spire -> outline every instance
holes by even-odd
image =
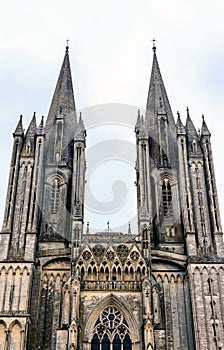
[[[15,130],[15,131],[13,135],[16,136],[23,136],[24,134],[24,132],[22,120],[22,115],[20,115],[20,119]]]
[[[147,130],[145,126],[144,116],[142,115],[140,119],[139,128],[139,137],[142,139],[148,139],[148,134]]]
[[[208,128],[204,118],[204,115],[202,115],[202,123],[201,134],[202,138],[204,136],[211,136],[211,134]]]
[[[193,155],[202,156],[202,151],[199,138],[199,133],[197,132],[195,127],[191,119],[189,112],[189,108],[187,106],[187,117],[185,129],[187,134],[188,142],[188,148],[189,154]]]
[[[189,110],[188,106],[187,108],[187,112],[186,127],[186,131],[189,137],[190,136],[198,138],[198,134],[194,125],[190,117]]]
[[[166,91],[161,74],[157,58],[156,51],[155,43],[153,41],[153,62],[151,75],[147,101],[146,110],[147,108],[146,115],[147,116],[146,121],[148,125],[155,125],[155,117],[159,114],[166,114],[171,127],[172,125],[175,130],[175,124],[172,112]]]
[[[26,133],[26,138],[31,137],[33,137],[35,135],[37,127],[36,120],[36,113],[34,112],[32,119]]]
[[[185,128],[181,120],[180,114],[181,113],[177,112],[177,116],[178,116],[176,125],[177,127],[177,132],[179,135],[182,134],[186,134]]]
[[[79,123],[78,121],[77,126],[75,131],[75,135],[74,139],[77,141],[83,141],[85,140],[86,132],[83,121],[81,112],[80,111]]]
[[[141,123],[140,111],[138,108],[138,114],[137,121],[135,127],[136,132],[139,128]]]
[[[29,156],[34,154],[34,147],[35,141],[34,143],[34,138],[36,134],[37,129],[36,120],[36,113],[34,112],[32,119],[28,128],[25,136],[25,140],[22,152],[23,157],[24,156]]]
[[[84,123],[82,117],[82,113],[80,112],[79,122],[80,128],[84,133],[85,131]]]
[[[37,133],[39,135],[43,135],[44,133],[44,116],[42,116],[41,121],[38,128]]]
[[[46,123],[46,132],[51,128],[54,123],[55,117],[57,114],[61,114],[64,116],[71,114],[70,119],[75,122],[75,105],[71,73],[69,57],[69,48],[67,44],[63,62],[55,90],[51,104]]]

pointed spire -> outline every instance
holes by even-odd
[[[74,139],[77,141],[81,141],[85,140],[86,132],[85,127],[83,121],[81,112],[80,111],[79,122],[78,121],[77,126],[75,130],[75,135]]]
[[[24,156],[32,156],[34,153],[34,138],[36,134],[37,130],[36,119],[36,113],[34,112],[32,119],[26,133],[25,138],[24,147],[23,145],[22,154]]]
[[[206,136],[211,136],[211,134],[208,128],[204,118],[204,115],[202,115],[202,124],[201,133],[201,137]]]
[[[149,88],[146,109],[146,116],[147,116],[146,120],[147,126],[154,125],[157,114],[166,114],[170,125],[175,131],[175,124],[171,108],[169,102],[165,87],[163,81],[158,62],[156,52],[156,48],[154,43],[153,46],[153,60],[152,69]]]
[[[82,114],[80,111],[79,121],[79,125],[81,130],[84,131],[85,131],[85,128],[84,123],[82,118]]]
[[[146,128],[144,119],[143,114],[140,119],[139,130],[139,138],[144,139],[148,139],[148,133]]]
[[[191,119],[189,111],[189,109],[187,106],[187,114],[186,125],[185,129],[186,127],[186,131],[188,135],[189,136],[190,136],[198,138],[198,134],[194,125]]]
[[[29,137],[34,136],[36,132],[37,127],[36,120],[36,113],[34,112],[32,119],[26,133],[26,138]]]
[[[22,136],[24,135],[24,131],[23,127],[22,118],[23,118],[21,114],[20,117],[20,118],[14,133],[13,135],[16,136]]]
[[[37,135],[43,135],[44,133],[44,116],[42,116],[41,121],[37,130]]]
[[[57,114],[62,114],[65,116],[71,113],[71,119],[75,124],[75,105],[73,89],[71,72],[69,56],[69,48],[67,44],[63,62],[55,90],[51,104],[46,123],[46,132],[53,126],[55,118]]]
[[[179,135],[182,134],[186,134],[185,128],[181,120],[180,114],[181,113],[177,112],[177,117],[178,115],[176,124],[177,128],[177,132]]]
[[[137,131],[139,129],[141,121],[140,120],[140,109],[138,109],[138,115],[135,127],[135,131]]]

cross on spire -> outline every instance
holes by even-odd
[[[68,53],[69,47],[69,41],[71,40],[67,39],[66,42],[67,42],[66,49],[66,53]]]
[[[155,43],[157,40],[153,38],[151,41],[153,42],[153,47],[152,47],[155,52],[156,49]]]

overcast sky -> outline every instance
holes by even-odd
[[[20,114],[24,115],[24,124],[26,128],[35,110],[39,120],[42,115],[47,115],[49,106],[63,58],[67,37],[70,41],[70,55],[77,110],[99,104],[116,103],[145,108],[152,61],[152,41],[155,37],[159,63],[173,112],[176,118],[176,110],[180,111],[183,121],[186,117],[186,107],[189,106],[191,116],[197,128],[201,127],[201,115],[204,114],[208,126],[212,134],[213,151],[222,217],[224,212],[224,73],[224,0],[200,0],[79,0],[63,1],[55,0],[23,1],[8,1],[1,5],[0,38],[0,83],[1,89],[0,100],[1,118],[0,139],[1,163],[0,196],[1,200],[0,217],[2,221],[12,143],[12,133],[16,126]]]

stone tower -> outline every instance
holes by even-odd
[[[68,48],[67,48],[46,122],[42,119],[38,127],[34,115],[26,132],[24,131],[21,117],[13,135],[14,140],[3,226],[0,236],[0,349],[9,350],[35,349],[58,350],[78,349],[85,350],[224,350],[224,249],[209,131],[203,116],[201,132],[197,132],[187,109],[187,119],[184,127],[179,114],[175,122],[157,61],[156,48],[153,46],[153,63],[145,116],[138,115],[135,131],[137,152],[136,177],[138,216],[138,230],[135,234],[109,231],[92,234],[83,232],[83,221],[85,174],[85,142],[86,134],[81,115],[77,118],[73,90]]]

